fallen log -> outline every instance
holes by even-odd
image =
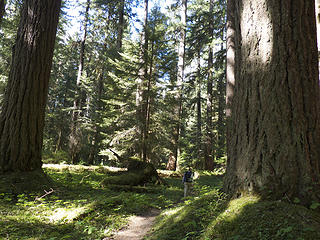
[[[117,185],[125,185],[134,186],[143,185],[147,183],[160,184],[165,184],[164,180],[160,178],[155,168],[152,163],[143,162],[138,160],[130,159],[128,164],[127,171],[119,173],[118,175],[106,177],[101,183],[102,186],[106,186],[110,184]]]

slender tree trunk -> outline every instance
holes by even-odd
[[[0,172],[13,171],[29,171],[41,169],[42,163],[41,158],[45,112],[48,90],[48,85],[52,63],[53,53],[61,1],[41,0],[30,0],[24,2],[21,14],[21,18],[15,46],[13,51],[11,68],[10,70],[7,87],[0,117],[0,147]]]
[[[197,63],[197,81],[196,85],[197,97],[197,152],[198,158],[200,161],[203,168],[205,164],[203,164],[202,155],[202,124],[201,105],[201,48],[200,46],[198,50]]]
[[[226,72],[226,113],[227,145],[227,156],[231,156],[230,155],[232,150],[230,145],[232,136],[230,131],[231,123],[231,109],[234,95],[235,75],[235,20],[234,16],[235,6],[235,0],[227,0],[227,49]],[[227,166],[233,168],[233,162],[230,162],[230,157],[227,157]]]
[[[2,19],[5,13],[6,0],[0,0],[0,26],[1,28]]]
[[[137,119],[137,127],[139,139],[139,143],[137,147],[137,151],[140,157],[143,161],[147,161],[146,156],[146,137],[147,139],[146,132],[146,123],[147,115],[146,108],[147,110],[146,103],[146,88],[148,75],[147,77],[148,69],[147,70],[148,49],[148,37],[147,33],[148,15],[148,0],[144,0],[144,22],[143,31],[141,35],[141,54],[140,63],[139,76],[137,80],[136,105],[137,109],[136,111]]]
[[[213,126],[212,122],[213,112],[213,48],[211,47],[209,48],[208,65],[208,77],[207,84],[206,115],[206,135],[205,156],[205,169],[209,170],[213,170],[214,168],[214,157],[213,146],[214,142],[213,137]],[[213,27],[214,29],[213,21],[213,17],[211,22],[210,20],[209,26],[209,30],[210,38],[214,37],[213,36]],[[213,0],[210,0],[210,13],[213,13]]]
[[[94,94],[97,94],[97,103],[95,104],[95,108],[93,112],[94,116],[93,119],[94,131],[91,143],[89,158],[88,164],[94,164],[94,160],[98,158],[99,157],[98,155],[101,149],[102,133],[101,135],[102,130],[101,125],[103,121],[103,119],[101,115],[102,113],[104,104],[103,103],[103,93],[105,90],[104,81],[106,74],[105,74],[108,70],[108,66],[105,62],[105,59],[103,55],[101,55],[99,60],[101,71],[99,75],[95,84],[95,88]],[[109,33],[111,18],[112,13],[109,10],[108,15],[108,16],[106,20],[106,33],[109,34]],[[102,52],[106,52],[107,50],[108,45],[107,38],[106,38],[104,43]]]
[[[320,133],[318,61],[316,43],[316,27],[314,1],[286,1],[244,0],[235,2],[233,14],[235,19],[229,24],[235,28],[235,72],[233,98],[231,102],[230,91],[228,98],[229,103],[228,120],[229,127],[228,134],[228,162],[225,183],[225,189],[229,192],[236,195],[250,192],[275,199],[300,199],[301,203],[308,205],[313,201],[319,202],[320,196]],[[228,67],[232,62],[232,57],[228,55]],[[228,84],[232,84],[231,76],[229,72]]]
[[[90,0],[87,0],[87,4],[85,13],[85,17],[83,27],[83,35],[80,44],[80,52],[78,70],[77,78],[76,83],[76,95],[74,100],[73,107],[71,126],[71,130],[69,142],[69,149],[72,162],[74,164],[79,162],[79,154],[81,146],[81,132],[79,124],[79,119],[81,108],[82,93],[81,86],[81,80],[83,73],[85,53],[85,46],[87,35],[87,29],[89,18]]]
[[[218,112],[217,133],[217,142],[216,157],[217,159],[222,158],[225,152],[225,115],[224,111],[226,106],[225,101],[225,71],[224,74],[221,74],[218,80],[217,86],[218,94]],[[221,38],[223,42],[224,36],[223,32],[222,31]],[[221,47],[221,52],[224,48],[224,45],[222,42]]]
[[[61,148],[62,134],[62,127],[60,127],[58,131],[58,138],[56,144],[55,153],[57,153]]]
[[[124,25],[124,13],[125,1],[123,0],[120,1],[119,17],[118,30],[117,43],[117,47],[119,51],[121,50],[122,46],[123,35]]]
[[[152,91],[152,85],[153,65],[153,57],[155,53],[154,52],[154,42],[152,42],[150,58],[149,70],[147,82],[147,89],[145,93],[146,104],[145,105],[145,124],[144,128],[145,134],[144,132],[145,140],[143,146],[143,161],[147,161],[150,162],[150,160],[151,160],[149,156],[150,152],[149,153],[150,149],[148,147],[149,143],[148,142],[150,128],[151,114]]]
[[[176,98],[177,102],[176,110],[176,120],[177,124],[175,128],[174,135],[174,155],[176,162],[175,166],[177,171],[179,168],[179,163],[180,147],[179,145],[181,129],[182,106],[183,88],[184,78],[185,56],[185,52],[186,30],[187,7],[187,0],[182,0],[181,3],[181,8],[180,12],[181,20],[181,25],[179,37],[178,57],[178,61],[177,84],[177,94]]]

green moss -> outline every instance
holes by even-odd
[[[64,151],[59,151],[55,153],[53,152],[47,153],[43,153],[42,161],[47,164],[49,163],[52,164],[68,163],[72,162],[71,161],[70,157],[68,153]]]
[[[41,184],[43,173],[30,176],[20,174],[1,176],[0,180],[0,239],[101,239],[111,237],[115,231],[125,226],[130,215],[139,215],[151,208],[164,209],[156,224],[147,239],[166,240],[203,239],[201,240],[218,239],[233,240],[237,239],[244,240],[249,239],[262,240],[299,239],[310,240],[320,239],[320,216],[315,211],[307,209],[298,205],[281,202],[261,201],[258,197],[248,196],[228,202],[225,195],[220,192],[222,176],[209,172],[201,172],[194,185],[194,195],[181,202],[183,191],[180,177],[166,171],[166,177],[167,186],[150,184],[143,186],[129,186],[111,185],[101,188],[100,182],[107,177],[121,176],[104,167],[92,167],[61,165],[45,165],[44,171],[50,179],[50,185]],[[49,191],[52,186],[53,192],[45,196],[45,191]],[[314,203],[314,208],[318,210],[318,204]],[[14,188],[7,183],[14,182]]]
[[[178,201],[183,191],[176,186],[178,180],[172,180],[175,184],[167,187],[152,185],[130,188],[123,190],[114,185],[115,189],[101,187],[100,183],[104,178],[119,175],[106,167],[90,167],[67,165],[44,165],[45,178],[50,180],[50,185],[41,184],[43,174],[39,175],[12,174],[8,175],[2,175],[0,179],[0,239],[66,239],[104,239],[112,236],[114,232],[125,226],[129,216],[141,214],[151,208],[161,209],[171,205]],[[19,191],[13,186],[9,182],[19,183]],[[53,192],[45,196],[45,191],[49,192],[51,187]]]
[[[160,240],[168,239],[172,240],[191,239],[212,240],[210,239],[223,240],[284,240],[294,240],[298,239],[302,240],[311,240],[320,239],[320,215],[313,211],[302,206],[281,202],[261,201],[257,196],[247,196],[235,200],[229,201],[217,191],[212,191],[197,199],[189,199],[184,205],[165,211],[158,220],[153,232],[148,239]]]
[[[115,176],[110,176],[105,178],[101,183],[102,186],[108,186],[109,184],[122,185],[126,185],[135,186],[145,184],[151,182],[151,183],[155,183],[160,179],[156,170],[152,164],[136,160],[131,159],[128,166],[128,171],[122,172],[122,173]]]
[[[202,239],[239,239],[243,240],[250,239],[266,239],[281,240],[283,239],[291,240],[301,239],[308,240],[320,239],[320,216],[313,211],[309,210],[304,207],[298,205],[290,204],[283,202],[261,201],[256,197],[244,197],[230,202],[228,208],[215,219],[211,223]]]
[[[154,240],[162,240],[169,239],[173,240],[190,239],[195,239],[199,237],[201,233],[206,227],[209,223],[211,218],[218,215],[221,210],[225,208],[225,203],[223,194],[216,190],[208,193],[199,198],[186,200],[184,203],[176,207],[163,212],[159,218],[157,219],[157,223],[154,228],[154,232],[147,238]]]

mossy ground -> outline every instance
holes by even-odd
[[[34,188],[34,184],[39,184],[39,179],[20,186],[25,186],[24,190],[8,186],[8,179],[0,178],[0,239],[44,239],[49,240],[72,239],[107,239],[126,224],[129,216],[142,214],[154,207],[162,211],[153,229],[145,239],[164,240],[177,240],[196,239],[207,240],[211,239],[242,240],[248,239],[263,240],[294,239],[315,240],[320,239],[320,215],[314,211],[300,206],[283,202],[274,202],[260,201],[259,197],[249,196],[230,201],[220,190],[222,185],[222,177],[221,173],[201,172],[195,182],[192,196],[182,200],[183,192],[180,176],[175,173],[160,170],[160,175],[165,178],[168,185],[123,186],[113,185],[101,186],[101,181],[107,176],[114,176],[118,173],[107,167],[92,167],[61,165],[46,165],[43,170],[52,180],[51,184],[47,183],[40,188]],[[21,176],[13,176],[21,184]]]
[[[201,176],[198,182],[201,194],[196,197],[189,198],[182,203],[173,208],[165,210],[158,218],[153,230],[149,235],[147,239],[152,240],[209,240],[213,239],[218,240],[316,240],[320,239],[320,215],[318,211],[311,210],[299,205],[280,201],[261,201],[259,197],[255,196],[247,196],[233,200],[228,200],[227,196],[220,191],[219,178],[206,174]],[[207,185],[212,179],[216,181],[218,187],[212,191],[213,186]]]
[[[44,171],[51,179],[51,185],[44,185],[43,188],[36,188],[31,185],[38,185],[37,179],[30,180],[24,184],[25,189],[17,189],[9,185],[7,180],[0,178],[0,186],[1,190],[0,197],[0,239],[44,239],[48,240],[73,239],[101,239],[112,236],[113,233],[126,225],[129,216],[142,214],[152,208],[155,208],[160,210],[171,206],[180,200],[182,194],[182,187],[179,185],[180,179],[169,179],[173,184],[166,186],[161,186],[150,185],[126,188],[115,185],[102,187],[100,183],[107,176],[117,175],[118,173],[113,171],[109,168],[103,167],[92,167],[61,165],[48,165],[44,167]],[[18,174],[10,177],[21,180]]]

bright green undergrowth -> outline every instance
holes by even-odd
[[[278,201],[278,202],[261,201],[258,197],[252,196],[247,196],[231,201],[227,200],[226,196],[216,189],[197,198],[185,201],[185,204],[163,211],[148,238],[150,240],[184,240],[191,239],[210,240],[212,239],[219,240],[313,240],[320,239],[320,215],[313,211],[301,206]]]
[[[13,186],[5,185],[6,181],[0,180],[0,239],[35,239],[57,240],[64,239],[107,239],[127,224],[128,217],[132,215],[140,215],[154,208],[162,211],[153,228],[146,238],[150,240],[207,240],[211,239],[236,240],[281,240],[285,239],[304,240],[313,240],[320,239],[320,217],[316,212],[298,205],[281,202],[275,202],[261,201],[258,197],[248,196],[230,201],[221,191],[222,186],[223,168],[213,172],[197,172],[192,195],[184,200],[180,174],[166,171],[159,171],[167,182],[167,186],[149,185],[135,187],[129,186],[109,185],[102,187],[100,183],[105,177],[117,175],[119,170],[105,167],[91,167],[64,165],[45,165],[44,170],[53,180],[54,184],[38,191],[28,190],[35,188],[31,184],[39,184],[31,181],[24,185],[25,191],[18,190]]]
[[[203,235],[199,238],[203,240],[216,239],[234,240],[239,239],[243,240],[247,239],[268,240],[270,239],[275,240],[311,240],[320,239],[320,215],[313,211],[301,206],[279,201],[260,201],[259,197],[252,196],[242,197],[242,198],[230,201],[226,207],[218,216],[219,217],[213,219]]]
[[[167,208],[178,202],[183,194],[180,179],[168,178],[169,186],[159,186],[151,185],[136,187],[123,187],[115,185],[105,187],[101,187],[100,182],[107,176],[118,174],[105,167],[91,167],[60,165],[47,165],[44,170],[50,178],[54,180],[52,187],[38,191],[32,191],[28,190],[17,192],[14,187],[4,186],[0,189],[8,189],[0,194],[0,239],[44,239],[48,240],[73,239],[102,239],[112,235],[116,231],[126,225],[129,216],[142,214],[153,208],[162,209]]]

